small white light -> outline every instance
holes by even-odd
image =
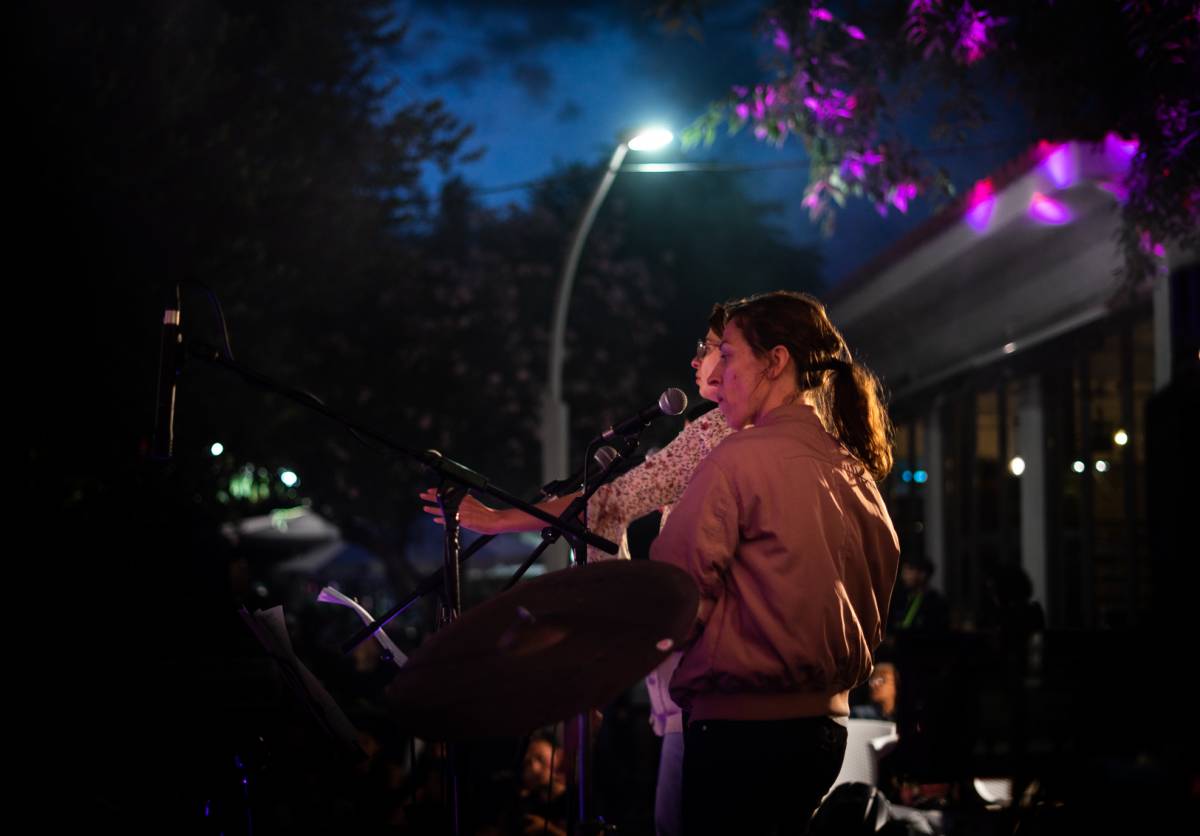
[[[1022,457],[1016,456],[1009,461],[1009,468],[1012,474],[1019,477],[1025,470],[1026,465]]]
[[[1008,342],[1003,346],[1003,350],[1005,354],[1009,354],[1014,353],[1017,347],[1015,342]]]
[[[1075,473],[1082,473],[1086,470],[1086,466],[1084,462],[1080,460],[1077,460],[1073,462],[1072,468]]]
[[[280,472],[279,477],[281,481],[286,487],[291,488],[297,484],[299,480],[297,474],[290,470],[285,469]]]
[[[224,452],[224,448],[222,444],[218,442],[211,444],[210,451],[211,455],[215,457],[220,456]]]
[[[660,149],[670,143],[674,137],[670,131],[660,127],[656,127],[642,131],[628,141],[628,147],[635,151],[651,151]]]
[[[1128,443],[1129,439],[1128,433],[1121,428],[1114,433],[1113,440],[1119,446],[1124,446]]]
[[[1108,463],[1104,460],[1097,460],[1095,463],[1095,470],[1100,473],[1108,472],[1109,467]]]

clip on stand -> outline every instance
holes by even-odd
[[[589,479],[587,472],[593,444],[589,446],[584,467],[572,478],[550,483],[542,489],[547,494],[560,495],[566,491],[577,491],[582,479],[582,489],[560,515],[559,519],[565,521],[574,520],[581,516],[584,518],[584,530],[587,531],[586,516],[588,503],[592,495],[612,478],[613,472],[618,462],[629,455],[636,448],[638,441],[636,436],[621,436],[621,450],[614,453],[594,479]],[[522,564],[502,589],[506,591],[514,586],[549,546],[556,542],[560,536],[559,530],[553,527],[546,527],[541,531],[542,541]],[[568,531],[566,535],[572,552],[576,555],[575,565],[586,565],[588,552],[581,542]],[[614,554],[617,550],[604,549],[607,553]]]

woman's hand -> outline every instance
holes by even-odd
[[[490,535],[528,531],[539,531],[545,526],[544,522],[517,509],[493,509],[468,494],[463,500],[459,509],[459,526],[481,534]],[[437,500],[437,490],[429,487],[418,496],[426,503],[423,510],[434,518],[435,522],[444,525],[444,516]],[[554,516],[558,516],[563,513],[575,495],[571,494],[538,503],[537,507]]]
[[[503,533],[508,530],[504,525],[504,512],[491,508],[468,494],[463,499],[459,507],[458,519],[460,527],[485,535]],[[434,518],[435,523],[445,525],[445,519],[437,498],[437,490],[429,487],[419,495],[425,504],[423,511]]]

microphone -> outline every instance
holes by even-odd
[[[644,409],[634,416],[623,421],[601,434],[600,439],[605,440],[617,435],[626,435],[640,430],[659,417],[666,415],[672,416],[681,414],[687,408],[687,396],[683,391],[677,388],[668,388],[660,396],[656,404]]]
[[[158,372],[158,382],[154,429],[151,448],[151,458],[164,461],[169,460],[173,453],[173,425],[177,379],[181,368],[183,356],[180,317],[179,286],[175,285],[173,304],[169,301],[163,315]]]
[[[565,479],[553,481],[542,487],[543,496],[562,496],[579,490],[583,476],[583,468],[581,468]],[[594,452],[593,459],[602,469],[608,468],[610,464],[621,457],[619,452],[611,446],[604,446]]]
[[[620,458],[620,453],[613,447],[607,445],[597,449],[593,455],[593,459],[600,465],[601,469],[608,469],[614,462]]]

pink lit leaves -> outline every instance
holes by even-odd
[[[756,138],[781,145],[793,134],[803,143],[811,161],[809,184],[801,201],[813,220],[831,231],[834,213],[851,195],[868,198],[882,215],[893,209],[905,213],[929,180],[911,162],[913,155],[902,141],[878,137],[878,125],[891,118],[878,112],[885,103],[880,78],[869,53],[874,48],[861,28],[838,19],[830,9],[814,6],[798,16],[768,20],[767,37],[776,51],[779,81],[748,87],[732,87],[730,128],[733,132],[749,125]],[[711,116],[692,127],[691,138],[706,131],[710,142],[715,119]]]
[[[841,135],[859,112],[859,98],[854,91],[855,83],[852,48],[866,40],[865,34],[857,27],[839,22],[827,8],[814,7],[809,10],[806,22],[799,24],[798,32],[776,19],[768,20],[768,31],[772,44],[781,55],[781,83],[757,85],[752,89],[734,86],[734,115],[743,124],[750,122],[757,138],[782,144],[790,132],[798,130],[823,134]]]
[[[995,17],[985,10],[976,10],[969,1],[960,4],[938,0],[911,0],[905,26],[906,38],[911,45],[923,48],[923,58],[927,60],[938,54],[947,54],[957,64],[968,66],[974,64],[996,48],[995,30],[1005,25],[1008,19]]]
[[[766,35],[775,57],[775,80],[750,87],[734,87],[731,98],[702,118],[685,134],[685,142],[714,141],[716,125],[727,120],[732,133],[748,126],[757,139],[782,146],[791,135],[803,144],[810,159],[810,178],[802,200],[812,219],[831,233],[834,213],[851,196],[867,198],[882,215],[893,210],[903,213],[924,193],[949,194],[953,192],[943,173],[916,153],[908,139],[897,129],[888,72],[880,62],[880,51],[897,47],[887,39],[873,42],[862,28],[840,18],[832,9],[817,4],[766,20]],[[944,54],[964,65],[973,64],[994,48],[993,31],[1005,22],[969,2],[919,0],[909,5],[898,47],[909,54],[917,46],[915,64]]]
[[[1144,253],[1159,258],[1165,257],[1166,252],[1163,244],[1155,241],[1147,230],[1141,230],[1139,237],[1139,249]]]

